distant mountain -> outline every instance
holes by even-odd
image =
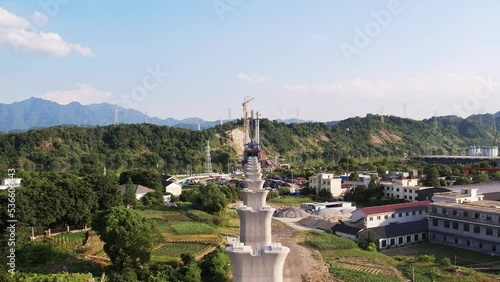
[[[105,103],[88,105],[82,105],[77,102],[73,102],[67,105],[61,105],[55,102],[33,97],[26,100],[9,104],[0,104],[0,131],[4,132],[23,131],[31,129],[42,128],[61,125],[79,125],[89,127],[109,125],[114,123],[115,117],[115,106],[110,104]],[[133,109],[127,109],[120,107],[118,109],[118,117],[119,123],[130,124],[144,123],[147,117],[147,122],[152,124],[191,129],[196,130],[199,124],[201,129],[206,129],[214,126],[220,124],[220,120],[216,121],[206,121],[196,117],[179,120],[171,118],[163,119],[147,116],[143,113]]]

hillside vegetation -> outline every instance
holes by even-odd
[[[197,172],[201,172],[204,160],[206,141],[210,140],[212,159],[215,170],[226,171],[228,166],[237,161],[241,143],[232,139],[240,131],[241,123],[228,123],[204,131],[193,131],[149,124],[120,125],[90,128],[80,127],[54,127],[20,133],[0,134],[0,172],[12,167],[27,170],[63,170],[76,169],[88,165],[95,168],[121,170],[137,167],[152,168],[171,173],[185,172],[189,164]],[[333,126],[322,123],[285,124],[277,121],[261,120],[261,142],[272,157],[283,157],[288,162],[312,166],[338,162],[347,157],[369,159],[383,157],[406,158],[423,154],[463,155],[466,147],[472,145],[491,146],[495,135],[486,125],[480,125],[477,121],[452,117],[438,117],[436,129],[433,119],[420,121],[391,116],[386,116],[383,123],[378,115],[369,115],[363,118],[358,117],[345,120]]]

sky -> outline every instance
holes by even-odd
[[[75,101],[85,104],[105,102],[139,110],[152,116],[177,118],[198,117],[211,120],[241,117],[243,99],[253,97],[248,107],[260,112],[263,117],[274,119],[300,118],[305,120],[328,121],[372,114],[394,115],[418,119],[451,114],[464,117],[479,113],[494,113],[500,111],[500,16],[500,1],[426,0],[365,0],[353,1],[324,0],[310,1],[288,0],[220,0],[198,1],[172,0],[129,1],[125,0],[48,0],[34,1],[0,0],[0,103],[10,103],[33,97],[38,97],[66,104]]]

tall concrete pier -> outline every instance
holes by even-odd
[[[268,191],[263,189],[264,181],[262,178],[261,168],[258,157],[249,157],[245,169],[245,174],[246,178],[245,183],[246,188],[242,190],[243,201],[243,205],[237,209],[240,219],[240,241],[227,248],[232,263],[233,275],[233,281],[238,282],[283,282],[283,266],[290,249],[281,245],[280,243],[272,243],[271,238],[271,220],[274,210],[276,210],[266,205],[266,198]]]

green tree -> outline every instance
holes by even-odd
[[[230,259],[224,249],[218,248],[217,250],[205,256],[200,262],[200,267],[202,272],[203,282],[230,282],[231,280],[228,275],[231,269]]]
[[[380,188],[381,185],[380,182],[378,175],[374,174],[373,174],[369,176],[371,177],[371,179],[368,185],[368,189],[376,189]]]
[[[202,273],[201,269],[196,261],[196,260],[192,254],[181,254],[182,266],[179,271],[183,278],[182,281],[189,282],[200,282],[201,280],[201,273]]]
[[[131,206],[135,205],[137,202],[137,200],[135,192],[135,186],[130,177],[129,177],[126,184],[125,185],[125,192],[123,197],[123,201],[124,205],[128,207]]]
[[[98,174],[87,176],[85,179],[94,190],[97,196],[97,209],[101,211],[107,210],[113,207],[123,205],[123,198],[117,177],[110,175],[105,176]]]
[[[151,248],[153,244],[153,239],[151,235],[154,229],[151,223],[147,219],[143,218],[135,211],[120,206],[111,208],[109,211],[101,212],[94,224],[94,228],[105,243],[104,250],[113,264],[118,270],[122,270],[129,266],[136,268],[140,265],[146,263],[150,260]]]
[[[139,184],[152,189],[158,190],[162,190],[162,184],[161,175],[155,170],[137,169],[126,171],[122,172],[120,176],[120,184],[126,184],[129,178],[132,179],[133,184]]]
[[[224,210],[227,205],[228,201],[225,195],[218,186],[218,185],[212,182],[207,182],[206,185],[201,184],[198,188],[198,192],[194,198],[193,201],[194,206],[198,209],[205,211],[209,213],[218,213]]]
[[[436,166],[430,166],[429,168],[428,166],[424,172],[426,176],[424,183],[425,186],[430,186],[435,187],[440,185],[439,176],[439,172]]]
[[[351,181],[359,181],[359,175],[357,171],[354,171],[349,175],[348,180]]]
[[[489,177],[487,172],[483,171],[474,171],[472,174],[472,183],[485,183],[489,182]]]

